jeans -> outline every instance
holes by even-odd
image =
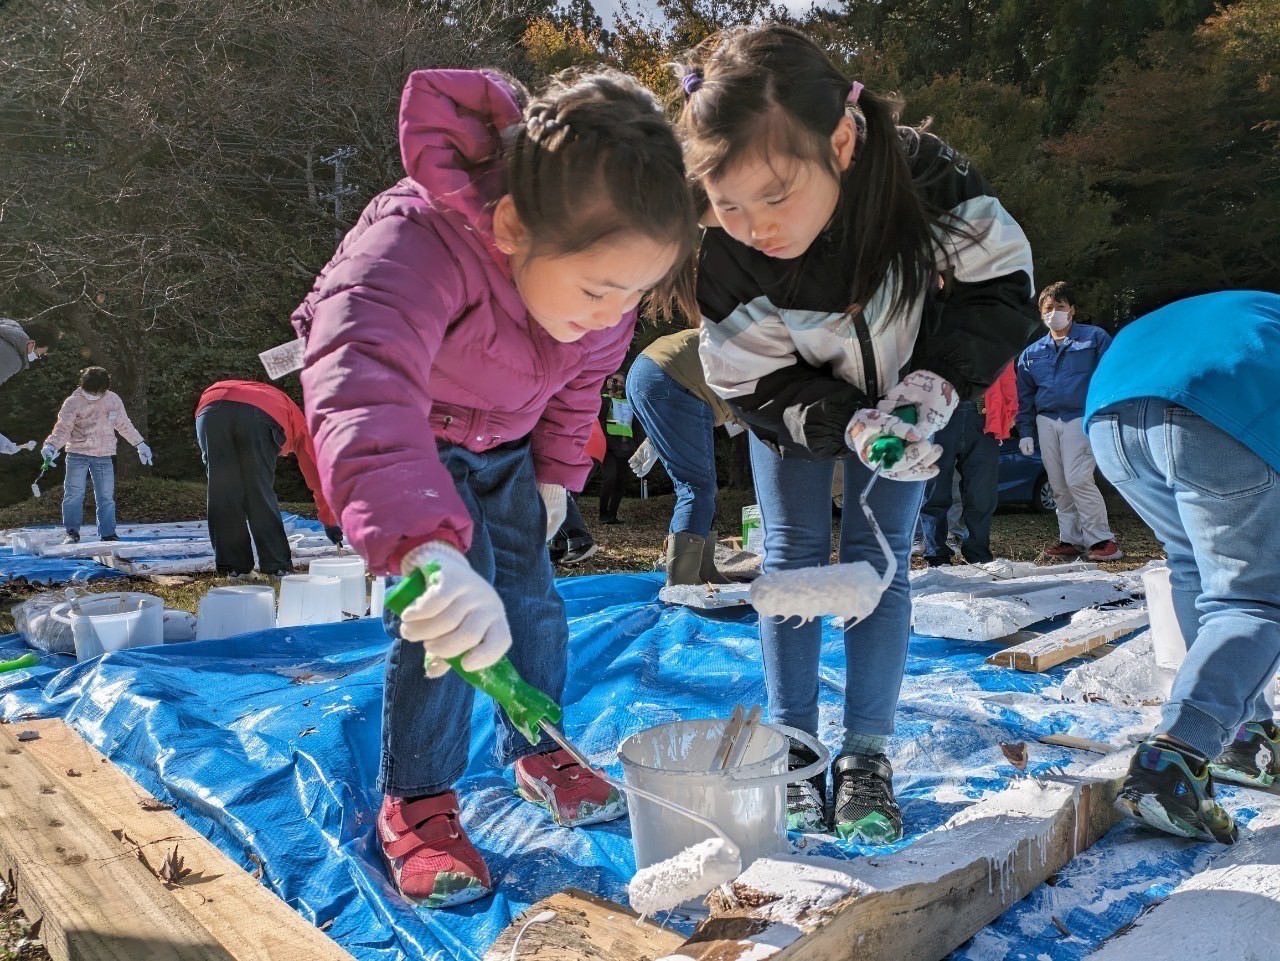
[[[958,406],[947,426],[935,435],[934,442],[942,446],[943,454],[937,462],[939,476],[926,483],[925,501],[921,514],[925,558],[950,559],[952,552],[946,543],[948,532],[948,515],[953,503],[952,472],[959,470],[963,522],[966,532],[961,543],[961,553],[968,563],[987,563],[994,559],[989,545],[991,525],[997,503],[999,442],[985,431],[985,416],[980,413],[975,402],[965,401]]]
[[[897,573],[873,614],[845,630],[845,674],[844,723],[847,733],[890,735],[907,657],[911,612],[908,578],[911,538],[923,496],[924,482],[900,482],[881,476],[867,500],[897,559]],[[765,550],[764,573],[830,564],[832,463],[781,457],[752,434],[750,442],[753,469],[764,531]],[[770,718],[812,734],[817,734],[819,670],[822,624],[816,620],[805,624],[761,618],[760,627]],[[840,562],[869,561],[877,571],[884,571],[885,558],[857,502],[872,473],[854,457],[844,460],[845,489],[839,550]]]
[[[112,456],[91,456],[68,452],[65,461],[64,495],[62,502],[62,520],[64,528],[69,532],[79,533],[83,517],[83,506],[87,479],[91,477],[95,498],[97,527],[99,539],[116,535],[116,511],[114,497],[114,467]]]
[[[271,574],[292,570],[292,557],[274,488],[276,465],[286,437],[283,428],[265,412],[249,403],[217,400],[201,408],[196,417],[196,435],[207,470],[207,505],[210,539],[214,549],[216,570],[223,573],[247,573],[253,569],[255,547],[260,571]]]
[[[1280,537],[1280,486],[1275,469],[1230,435],[1186,408],[1157,398],[1141,398],[1114,405],[1094,416],[1088,432],[1099,467],[1165,545],[1177,620],[1189,647],[1157,729],[1214,758],[1230,740],[1241,723],[1271,718],[1265,692],[1280,665],[1280,590],[1277,586],[1274,560]]]
[[[716,512],[717,483],[714,436],[714,416],[709,406],[670,377],[649,357],[642,355],[633,363],[627,379],[626,392],[646,433],[674,486],[676,502],[669,528],[671,533],[688,532],[705,538],[711,532]]]
[[[467,557],[473,569],[492,584],[503,601],[513,640],[508,656],[520,675],[529,683],[560,703],[566,675],[568,628],[564,604],[555,589],[553,570],[545,544],[546,510],[537,489],[528,439],[480,453],[441,443],[439,454],[474,522],[473,538]],[[382,749],[378,788],[385,793],[402,797],[448,790],[466,769],[471,741],[471,718],[475,690],[452,671],[435,681],[425,678],[423,645],[399,638],[399,618],[387,608],[383,623],[393,642],[387,659],[382,720]],[[495,704],[496,758],[505,766],[526,755],[552,749],[555,745],[544,736],[538,745],[531,745]]]

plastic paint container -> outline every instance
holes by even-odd
[[[310,574],[316,576],[330,576],[339,578],[342,583],[342,608],[345,613],[361,617],[369,610],[366,589],[366,568],[363,559],[356,555],[349,554],[340,557],[330,558],[319,558],[312,561],[308,569]]]
[[[49,616],[71,626],[77,660],[86,660],[111,651],[162,644],[164,639],[163,615],[164,603],[160,597],[139,591],[84,596],[58,605],[50,610]]]
[[[202,597],[199,604],[195,635],[197,640],[215,640],[239,634],[270,629],[275,626],[275,594],[271,585],[233,585],[213,588]]]
[[[343,619],[341,581],[338,577],[294,574],[285,576],[281,580],[277,626],[300,626],[338,622]]]
[[[386,590],[386,577],[377,576],[373,578],[370,595],[369,615],[380,619],[383,615],[385,594]]]

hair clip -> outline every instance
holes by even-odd
[[[849,90],[846,100],[847,103],[857,104],[861,94],[864,89],[864,85],[858,81],[854,81]]]
[[[699,71],[691,71],[683,76],[681,80],[681,85],[687,98],[690,96],[703,84],[703,77]]]

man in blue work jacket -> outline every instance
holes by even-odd
[[[1090,561],[1113,561],[1123,557],[1109,525],[1105,502],[1095,480],[1095,460],[1083,426],[1083,415],[1091,378],[1112,340],[1100,327],[1075,322],[1075,297],[1068,283],[1058,281],[1042,290],[1039,299],[1040,313],[1049,332],[1024,350],[1016,364],[1019,409],[1017,415],[1021,453],[1030,457],[1038,440],[1042,460],[1055,498],[1059,532],[1058,542],[1046,548],[1043,557],[1050,562],[1070,561],[1083,556]]]

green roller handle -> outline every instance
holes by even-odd
[[[902,438],[890,435],[886,435],[877,439],[871,444],[868,456],[870,462],[884,468],[892,468],[902,457],[905,451],[906,443]],[[913,405],[903,405],[894,410],[893,414],[901,420],[913,425],[917,423],[917,408]]]
[[[39,659],[36,654],[29,652],[17,658],[6,661],[0,662],[0,673],[4,673],[36,666],[39,664]]]
[[[543,724],[557,725],[562,717],[562,708],[545,693],[526,682],[506,656],[490,667],[471,672],[462,666],[463,655],[446,659],[453,670],[465,681],[489,696],[503,708],[515,727],[533,744],[539,743]],[[386,596],[383,604],[399,616],[427,590],[427,578],[439,576],[439,566],[433,562],[400,581]]]

